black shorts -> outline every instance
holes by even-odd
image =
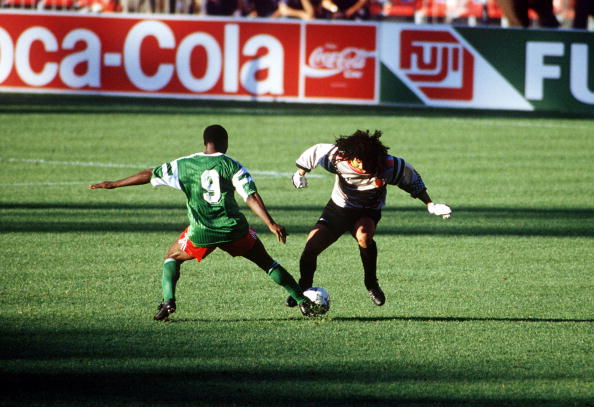
[[[337,205],[331,200],[330,200],[324,209],[316,225],[324,225],[334,234],[336,239],[346,232],[351,232],[354,230],[355,224],[358,220],[364,217],[372,218],[376,226],[381,218],[381,210],[371,209],[343,208]]]

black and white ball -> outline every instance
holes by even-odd
[[[317,315],[321,315],[325,314],[329,311],[330,307],[330,296],[327,290],[321,287],[312,287],[304,291],[304,295],[312,301],[315,305],[314,311]]]

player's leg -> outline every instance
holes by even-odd
[[[320,217],[314,226],[309,232],[305,246],[300,258],[300,277],[299,284],[304,289],[312,287],[314,275],[317,267],[317,258],[321,253],[338,239],[343,233],[352,229],[353,222],[350,218],[348,211],[340,207],[330,200],[324,208]]]
[[[177,240],[171,244],[166,254],[162,267],[162,286],[163,300],[161,304],[159,305],[157,314],[154,317],[155,320],[166,320],[168,316],[176,311],[175,294],[176,286],[180,276],[180,266],[184,261],[192,259],[193,257],[186,253],[180,244],[179,240]]]
[[[200,261],[216,248],[212,247],[208,248],[204,247],[196,247],[190,240],[188,235],[189,227],[182,232],[177,240],[171,244],[165,256],[162,268],[162,281],[163,301],[159,306],[157,314],[154,317],[155,320],[167,320],[169,315],[176,311],[175,294],[176,286],[180,276],[180,267],[183,262],[192,259]]]
[[[300,274],[299,285],[303,291],[313,286],[314,275],[317,267],[317,258],[323,251],[338,239],[338,236],[334,233],[330,231],[328,227],[322,224],[317,224],[310,232],[307,239],[306,244],[300,258]],[[285,302],[285,306],[292,307],[297,305],[295,301],[294,302],[290,296]]]
[[[314,275],[317,268],[317,259],[320,254],[337,240],[338,236],[329,229],[326,225],[320,224],[316,224],[316,226],[310,231],[303,251],[300,258],[300,278],[299,283],[302,288],[306,289],[313,286]]]
[[[263,270],[267,272],[268,276],[277,284],[281,286],[286,290],[296,303],[301,303],[306,299],[303,295],[303,291],[292,276],[277,262],[269,255],[260,239],[256,238],[256,240],[251,248],[247,252],[243,254],[243,257],[251,261]]]
[[[372,300],[376,305],[380,306],[385,303],[385,296],[379,285],[377,277],[377,246],[374,237],[376,226],[376,221],[370,217],[362,217],[356,221],[352,234],[357,241],[364,271],[364,283]]]
[[[162,283],[163,293],[163,298],[165,301],[169,299],[175,299],[175,291],[177,282],[180,276],[180,267],[183,262],[195,258],[183,250],[179,242],[180,241],[175,241],[170,246],[165,257],[163,265]]]

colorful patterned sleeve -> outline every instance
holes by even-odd
[[[400,158],[397,158],[397,165],[394,166],[394,176],[390,184],[396,185],[401,189],[409,193],[411,197],[415,198],[424,191],[427,189],[421,176],[414,168],[414,167]]]

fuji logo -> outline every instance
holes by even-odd
[[[429,100],[454,100],[467,101],[472,100],[474,87],[474,56],[448,31],[403,30],[401,34],[400,61],[400,69],[406,76]]]

